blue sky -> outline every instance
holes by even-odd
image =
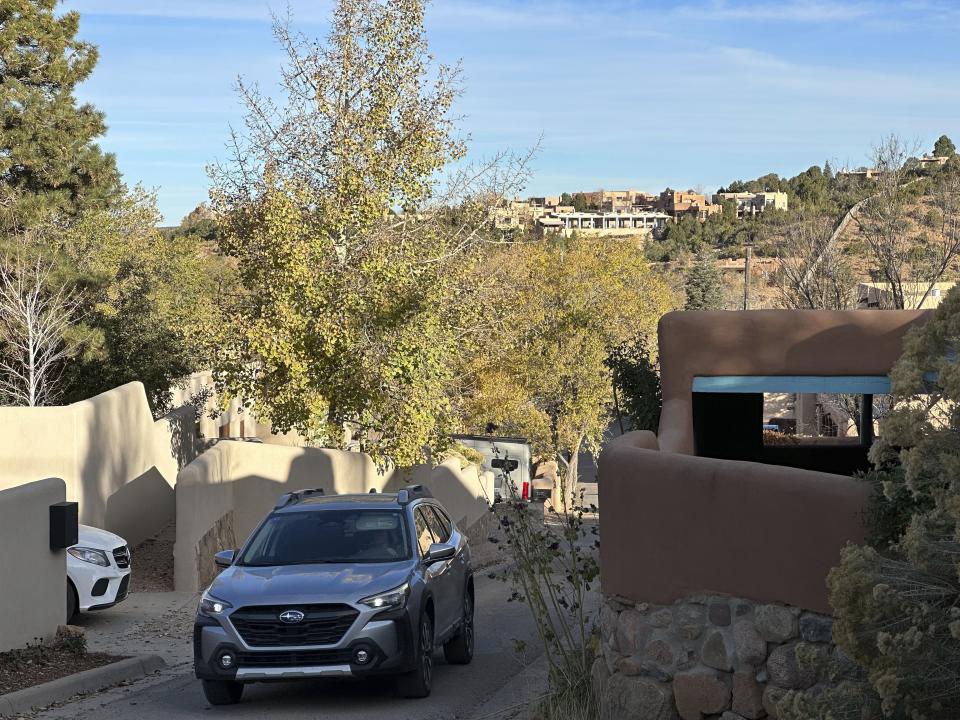
[[[528,194],[550,194],[581,189],[633,187],[654,192],[666,186],[714,188],[729,181],[774,172],[789,176],[825,160],[853,166],[864,164],[871,145],[892,131],[928,147],[944,131],[960,141],[959,53],[960,3],[952,0],[675,0],[671,2],[628,0],[435,0],[428,10],[427,28],[432,50],[442,62],[463,61],[466,86],[458,107],[475,158],[506,149],[523,152],[543,137]],[[174,224],[207,196],[206,164],[224,157],[230,122],[238,125],[243,112],[232,89],[238,74],[275,90],[281,58],[270,32],[270,8],[285,10],[285,0],[69,0],[61,7],[82,12],[80,36],[100,46],[100,65],[78,94],[106,113],[109,130],[101,145],[116,154],[126,181],[156,188],[166,222]],[[324,36],[330,0],[290,0],[297,27],[309,35]]]

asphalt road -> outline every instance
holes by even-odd
[[[433,693],[428,699],[412,700],[399,698],[389,678],[365,681],[325,680],[248,685],[240,705],[213,709],[205,700],[199,683],[188,666],[180,666],[170,679],[143,687],[142,683],[112,690],[38,714],[40,718],[167,720],[175,718],[209,718],[213,712],[231,718],[303,718],[385,720],[446,720],[470,717],[474,711],[537,657],[537,649],[532,622],[527,605],[507,601],[511,591],[503,582],[489,579],[483,571],[476,578],[477,645],[473,662],[467,666],[453,666],[445,664],[440,651],[436,657]],[[516,652],[515,639],[523,640],[527,647],[524,658]]]

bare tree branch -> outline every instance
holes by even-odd
[[[0,267],[0,398],[15,405],[34,406],[49,405],[57,400],[64,362],[77,348],[77,341],[69,339],[69,330],[79,319],[81,296],[65,284],[54,284],[51,274],[51,266],[40,258],[30,263],[20,251],[15,257],[6,259]]]

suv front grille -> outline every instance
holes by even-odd
[[[130,554],[127,546],[123,546],[113,550],[112,553],[118,568],[123,569],[130,567]]]
[[[319,645],[337,644],[360,613],[348,605],[332,605],[249,606],[240,608],[229,616],[231,623],[246,643],[253,647]],[[280,613],[294,608],[306,614],[300,623],[288,624],[279,620]]]
[[[237,665],[244,668],[269,667],[303,667],[327,665],[339,665],[350,664],[352,656],[350,649],[337,650],[281,651],[237,652]]]

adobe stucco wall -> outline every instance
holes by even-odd
[[[65,480],[67,499],[79,502],[80,522],[115,531],[133,545],[152,535],[173,519],[174,509],[174,486],[179,468],[196,455],[193,411],[188,408],[181,409],[158,421],[153,420],[142,383],[135,381],[84,401],[65,406],[32,408],[0,406],[0,489],[13,487],[45,477],[58,477]]]
[[[847,477],[777,466],[682,455],[650,449],[651,433],[629,433],[610,442],[599,457],[602,528],[601,573],[603,593],[666,605],[692,595],[718,593],[765,602],[778,602],[820,612],[829,612],[825,579],[830,568],[838,564],[841,548],[848,542],[862,542],[864,535],[860,514],[869,497],[869,485]]]
[[[215,571],[211,558],[217,550],[238,548],[283,493],[306,488],[323,488],[327,494],[365,493],[372,489],[389,492],[412,482],[426,483],[459,524],[468,529],[488,512],[484,493],[492,493],[492,476],[480,475],[475,468],[460,469],[456,460],[431,468],[421,467],[381,474],[368,455],[354,452],[227,441],[217,444],[181,470],[177,480],[176,503],[177,529],[175,549],[175,585],[178,590],[197,591],[209,583]]]
[[[663,405],[658,435],[660,448],[666,451],[693,454],[692,403],[692,383],[695,376],[724,376],[811,375],[815,376],[886,375],[902,352],[903,337],[910,328],[925,321],[930,311],[881,310],[830,311],[757,310],[732,312],[673,312],[662,316],[658,329]]]
[[[58,625],[65,622],[66,604],[66,576],[65,551],[50,551],[49,506],[65,499],[66,490],[64,482],[58,479],[45,479],[0,491],[0,537],[5,549],[0,556],[0,652],[22,646],[39,638],[47,639],[53,636]]]

